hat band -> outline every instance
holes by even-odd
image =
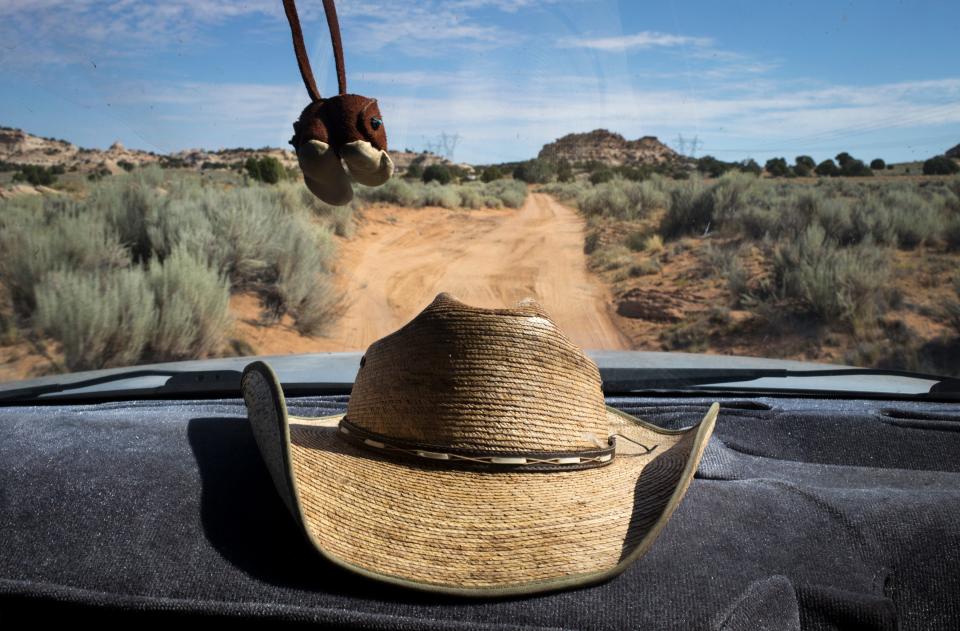
[[[338,436],[352,445],[368,451],[415,461],[426,464],[435,464],[450,468],[495,471],[565,471],[586,469],[604,466],[612,462],[615,454],[615,436],[609,436],[607,448],[572,452],[521,452],[485,453],[395,439],[364,429],[350,422],[345,417],[339,423]]]

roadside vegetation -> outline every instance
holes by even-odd
[[[270,325],[284,318],[302,335],[321,335],[340,313],[343,298],[334,287],[332,272],[337,247],[335,237],[352,237],[358,214],[367,204],[384,203],[413,208],[436,206],[454,209],[519,208],[525,200],[528,186],[516,180],[469,181],[464,173],[429,180],[395,177],[378,189],[356,185],[356,195],[350,206],[329,206],[310,194],[297,175],[269,156],[224,169],[181,169],[170,165],[126,168],[121,174],[71,179],[70,194],[19,195],[0,200],[0,346],[26,343],[50,359],[48,370],[83,370],[161,361],[201,358],[253,351],[244,340],[234,339],[230,300],[232,294],[253,293],[260,299],[261,323]],[[50,170],[23,168],[16,172],[18,180],[52,183]]]
[[[611,283],[630,336],[639,347],[778,356],[960,374],[960,280],[955,280],[960,264],[960,176],[926,180],[826,177],[810,182],[759,176],[734,168],[710,180],[697,175],[678,181],[654,175],[638,182],[618,177],[591,185],[589,179],[543,185],[542,190],[579,209],[588,221],[585,248],[593,268]]]
[[[152,166],[91,184],[82,198],[63,196],[22,196],[0,201],[0,282],[10,309],[5,317],[20,339],[52,338],[62,346],[63,368],[76,370],[219,355],[230,351],[230,292],[250,291],[260,295],[268,317],[291,316],[295,327],[308,335],[318,333],[335,315],[340,301],[329,281],[338,219],[332,212],[326,221],[315,221],[314,215],[323,211],[308,204],[308,192],[291,186],[226,186],[213,184],[199,177],[176,176]]]

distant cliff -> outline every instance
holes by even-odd
[[[538,158],[557,161],[564,158],[572,164],[588,161],[596,161],[612,165],[637,164],[658,164],[680,160],[681,156],[672,149],[662,143],[655,136],[646,136],[636,140],[627,140],[621,135],[602,128],[590,132],[569,134],[543,147],[539,153]]]

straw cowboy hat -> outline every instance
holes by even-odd
[[[345,415],[316,418],[289,417],[278,380],[267,364],[257,361],[244,370],[242,389],[254,435],[280,495],[316,549],[330,561],[368,577],[429,591],[484,596],[530,593],[594,583],[617,575],[649,548],[681,500],[692,479],[717,417],[716,403],[697,426],[681,430],[665,430],[605,406],[598,369],[537,304],[526,300],[513,309],[476,309],[442,293],[402,329],[372,344],[362,359]]]

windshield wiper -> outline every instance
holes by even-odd
[[[778,379],[824,377],[871,376],[899,377],[934,382],[927,393],[948,396],[960,394],[960,379],[907,371],[860,368],[846,368],[811,370],[767,369],[679,368],[608,368],[602,371],[603,388],[606,394],[633,392],[654,389],[675,389],[754,381],[769,378]]]

